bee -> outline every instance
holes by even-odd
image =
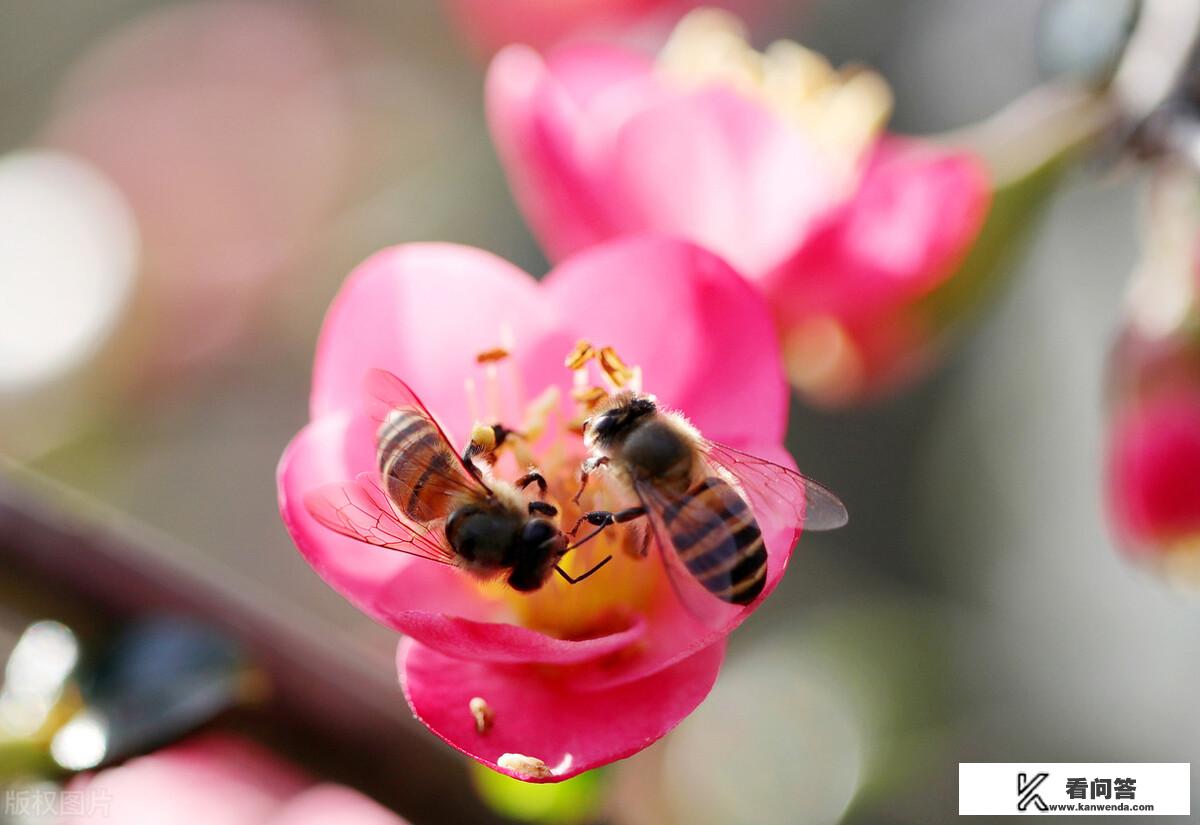
[[[474,463],[481,450],[473,440],[461,457],[456,453],[444,432],[412,390],[397,377],[383,370],[371,370],[367,375],[368,413],[376,425],[376,471],[360,473],[354,480],[326,485],[307,493],[304,506],[320,524],[352,539],[457,567],[482,580],[503,576],[510,587],[523,593],[539,589],[555,571],[571,584],[580,582],[601,568],[607,559],[578,577],[570,577],[557,563],[571,549],[567,535],[556,525],[557,508],[543,500],[526,500],[521,491],[533,483],[544,496],[547,481],[534,469],[512,483],[489,477]],[[493,428],[498,440],[503,440],[504,428]]]
[[[762,593],[767,581],[768,553],[758,519],[769,519],[771,528],[788,528],[794,544],[802,528],[824,530],[840,527],[849,520],[844,506],[832,492],[792,470],[703,438],[680,414],[661,409],[654,397],[626,389],[601,402],[583,426],[589,458],[583,463],[577,503],[588,483],[589,474],[604,466],[620,485],[637,497],[638,505],[616,512],[597,510],[583,514],[571,532],[575,533],[585,521],[598,528],[583,541],[611,525],[647,518],[678,592],[681,572],[724,603],[747,606]]]

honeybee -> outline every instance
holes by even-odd
[[[611,525],[647,517],[678,592],[683,589],[679,568],[716,598],[733,605],[748,605],[762,592],[767,581],[768,555],[758,518],[770,519],[771,526],[790,529],[793,544],[803,529],[826,530],[840,527],[849,520],[844,505],[832,492],[792,470],[703,438],[681,415],[660,409],[654,397],[626,389],[601,402],[584,425],[584,440],[590,454],[582,466],[578,502],[592,472],[607,464],[607,472],[637,497],[638,505],[616,512],[598,510],[585,513],[570,532],[574,533],[585,521],[597,527],[592,536]]]
[[[608,559],[578,577],[570,577],[557,563],[572,547],[556,522],[557,508],[543,500],[526,500],[520,491],[536,483],[541,494],[546,493],[546,480],[534,469],[513,483],[486,476],[474,461],[480,450],[474,441],[460,458],[435,420],[412,390],[397,377],[383,370],[371,370],[367,376],[368,412],[378,426],[376,433],[377,472],[360,473],[355,480],[327,485],[309,492],[304,499],[308,512],[325,527],[362,542],[455,566],[483,580],[504,576],[508,585],[522,593],[539,589],[554,571],[574,585],[598,570]]]

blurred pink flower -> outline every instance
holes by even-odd
[[[228,735],[209,733],[98,773],[77,776],[67,789],[81,801],[59,819],[61,825],[185,825],[325,825],[404,825],[403,820],[350,788],[328,784],[315,784],[303,773],[252,742]]]
[[[566,556],[567,571],[578,574],[611,552],[615,560],[586,582],[572,587],[554,577],[533,594],[478,582],[457,569],[346,539],[315,521],[302,503],[306,491],[375,469],[375,425],[364,414],[363,382],[367,369],[384,368],[407,381],[460,447],[480,412],[472,388],[491,399],[485,421],[527,422],[517,429],[536,433],[522,461],[542,470],[565,525],[579,512],[571,502],[584,452],[565,356],[580,338],[611,346],[641,370],[644,387],[665,405],[685,413],[705,436],[794,468],[782,445],[788,395],[769,316],[760,298],[720,259],[688,242],[642,236],[602,244],[562,262],[542,283],[486,252],[450,245],[406,245],[381,252],[354,270],[328,313],[317,350],[309,422],[284,452],[278,474],[281,514],[301,553],[327,582],[372,618],[408,636],[397,653],[404,692],[416,716],[445,741],[493,769],[506,752],[540,758],[553,772],[539,781],[557,781],[637,752],[669,731],[707,696],[723,659],[724,638],[759,602],[730,616],[722,625],[702,628],[677,600],[660,564],[629,551],[630,536],[611,532]],[[765,597],[780,579],[790,556],[792,532],[759,516],[770,558]],[[479,733],[469,703],[478,696],[492,709],[492,729]],[[477,365],[475,356],[501,344],[511,353],[500,368]],[[581,507],[610,504],[603,483],[589,488]],[[515,462],[496,465],[501,477],[524,469]]]
[[[205,359],[236,342],[264,302],[272,280],[286,274],[309,246],[336,205],[349,169],[352,138],[349,103],[337,76],[342,67],[325,20],[301,4],[222,2],[161,7],[106,36],[71,67],[43,138],[50,145],[85,158],[106,174],[128,200],[138,223],[143,274],[137,320],[139,339],[129,342],[140,366],[163,371]]]
[[[775,43],[762,55],[748,47],[734,21],[716,12],[689,15],[656,61],[614,46],[567,46],[544,57],[524,46],[511,46],[495,57],[488,74],[487,97],[490,126],[517,199],[548,254],[557,260],[591,244],[627,232],[653,230],[684,236],[722,255],[766,294],[775,315],[792,381],[814,401],[837,404],[883,393],[921,369],[930,332],[913,306],[952,276],[979,232],[990,201],[988,174],[975,156],[915,140],[879,134],[890,110],[890,92],[882,79],[867,70],[835,71],[820,57],[791,42]]]
[[[1136,552],[1150,553],[1200,543],[1200,386],[1190,392],[1168,395],[1130,406],[1117,417],[1112,429],[1109,455],[1110,505],[1114,522],[1125,545]]]
[[[539,50],[545,50],[562,43],[582,39],[601,39],[614,42],[660,44],[677,21],[687,12],[702,5],[735,9],[744,15],[759,10],[765,0],[576,0],[446,0],[451,17],[478,52],[489,55],[511,43],[521,43]]]

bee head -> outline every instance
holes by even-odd
[[[584,421],[585,436],[590,442],[602,447],[607,446],[626,435],[637,421],[656,412],[658,407],[653,396],[640,395],[629,395],[608,409]]]
[[[518,591],[529,592],[541,587],[568,546],[567,536],[553,523],[545,519],[533,518],[528,521],[517,539],[513,560],[512,571],[508,578],[508,584]]]

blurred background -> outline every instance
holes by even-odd
[[[548,268],[512,202],[487,134],[481,97],[485,60],[437,3],[289,2],[0,1],[0,454],[0,657],[8,657],[31,622],[58,621],[82,661],[143,661],[147,635],[177,653],[184,666],[153,671],[166,686],[132,708],[119,677],[75,702],[117,708],[106,761],[158,746],[200,726],[245,733],[310,771],[362,790],[416,823],[529,819],[626,823],[930,823],[956,814],[957,761],[1200,761],[1200,707],[1190,694],[1200,679],[1200,605],[1189,591],[1128,561],[1109,534],[1103,504],[1105,366],[1138,252],[1142,170],[1095,158],[1061,182],[1009,285],[937,374],[896,399],[833,413],[793,406],[789,445],[803,470],[840,493],[854,516],[847,530],[806,538],[785,582],[757,616],[732,637],[727,665],[710,699],[665,740],[634,758],[577,781],[574,791],[514,791],[480,775],[411,719],[394,679],[394,638],[329,590],[295,551],[276,514],[274,468],[284,444],[305,423],[311,356],[323,312],[347,272],[376,249],[403,241],[444,240],[484,247],[539,275]],[[875,65],[895,89],[895,131],[924,134],[963,127],[995,112],[1070,62],[1071,45],[1045,51],[1047,4],[1036,0],[806,0],[758,20],[759,44],[787,35],[831,57]],[[99,760],[66,745],[49,761],[7,744],[2,776],[56,781]]]

